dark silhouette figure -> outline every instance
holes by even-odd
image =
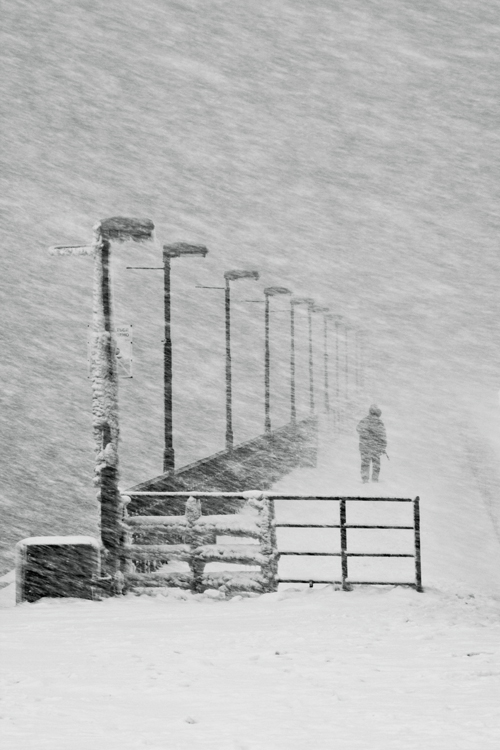
[[[369,481],[370,475],[370,462],[372,465],[372,481],[377,483],[380,471],[380,456],[386,451],[387,445],[385,426],[380,418],[382,412],[376,405],[372,405],[369,410],[369,415],[363,418],[357,425],[357,431],[359,435],[359,446],[361,457],[361,478],[364,483]]]

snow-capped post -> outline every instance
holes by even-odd
[[[265,584],[266,591],[276,591],[278,587],[278,568],[279,554],[277,546],[276,532],[274,522],[275,514],[274,499],[263,494],[259,504],[259,523],[261,532],[260,539],[260,551],[264,561],[261,564],[261,571]]]
[[[190,546],[190,552],[189,565],[191,569],[192,577],[192,590],[198,592],[202,590],[203,584],[203,575],[206,562],[196,557],[196,551],[200,544],[199,532],[196,526],[197,521],[202,516],[201,505],[201,501],[199,498],[190,496],[186,502],[185,512],[186,524],[185,543]]]
[[[118,383],[115,348],[112,335],[113,326],[110,278],[110,253],[111,241],[123,242],[128,241],[142,242],[152,240],[155,226],[151,220],[122,217],[114,217],[100,221],[94,228],[93,242],[86,246],[52,246],[49,251],[52,255],[94,255],[93,310],[93,329],[91,363],[93,429],[96,457],[94,481],[97,487],[97,498],[100,503],[101,515],[101,539],[105,550],[104,563],[105,571],[112,579],[114,591],[119,584],[120,572],[120,552],[122,544],[122,508],[118,484],[118,444],[119,432],[118,409]]]

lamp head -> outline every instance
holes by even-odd
[[[298,297],[293,297],[290,302],[294,305],[298,305],[302,304],[307,305],[311,310],[314,305],[314,301],[312,298]]]
[[[255,270],[231,270],[224,272],[224,278],[228,281],[232,281],[240,279],[250,279],[259,280],[259,272]]]
[[[163,252],[166,257],[170,258],[174,258],[182,256],[200,256],[205,257],[208,252],[207,246],[199,245],[195,245],[182,242],[172,244],[163,246]]]
[[[136,242],[141,242],[153,240],[154,236],[154,223],[149,219],[142,219],[123,217],[113,217],[99,221],[93,228],[97,239],[98,240],[126,242],[132,240]],[[49,247],[49,254],[58,256],[83,255],[93,255],[96,251],[96,244],[90,244],[88,245],[66,245],[60,246],[58,245]]]
[[[132,240],[136,242],[142,242],[152,240],[154,235],[154,223],[149,219],[143,219],[123,217],[114,217],[102,220],[94,228],[104,240],[124,242]]]
[[[287,295],[291,295],[292,293],[290,290],[284,287],[276,286],[272,286],[264,289],[264,293],[266,296]]]

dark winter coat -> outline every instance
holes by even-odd
[[[384,425],[381,419],[373,414],[370,414],[361,420],[357,426],[357,431],[359,434],[359,446],[360,452],[370,456],[379,455],[385,452],[387,445],[386,433]]]

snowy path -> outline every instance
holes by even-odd
[[[422,595],[408,589],[360,589],[348,594],[327,587],[303,592],[291,591],[254,598],[219,601],[173,592],[167,597],[133,597],[96,603],[67,600],[47,600],[2,611],[2,747],[6,750],[85,750],[92,746],[108,750],[159,749],[286,750],[305,748],[355,750],[453,748],[457,750],[496,749],[500,741],[500,616],[499,603],[482,597],[461,597],[430,591]]]
[[[357,442],[347,436],[334,444],[325,439],[317,470],[298,470],[275,487],[279,492],[362,495],[422,496],[423,595],[406,588],[365,587],[346,593],[329,586],[303,590],[283,585],[278,593],[252,598],[217,599],[217,591],[197,596],[171,589],[167,596],[124,598],[99,602],[49,600],[13,607],[13,585],[0,590],[1,621],[0,736],[5,750],[86,750],[90,747],[123,750],[150,748],[157,750],[311,750],[388,750],[496,749],[500,746],[500,593],[498,545],[484,499],[460,456],[460,445],[411,443],[406,435],[397,440],[394,428],[390,462],[384,462],[381,484],[364,486],[358,480]],[[293,544],[326,544],[310,535],[292,540]],[[299,510],[304,517],[318,514],[311,502]]]

